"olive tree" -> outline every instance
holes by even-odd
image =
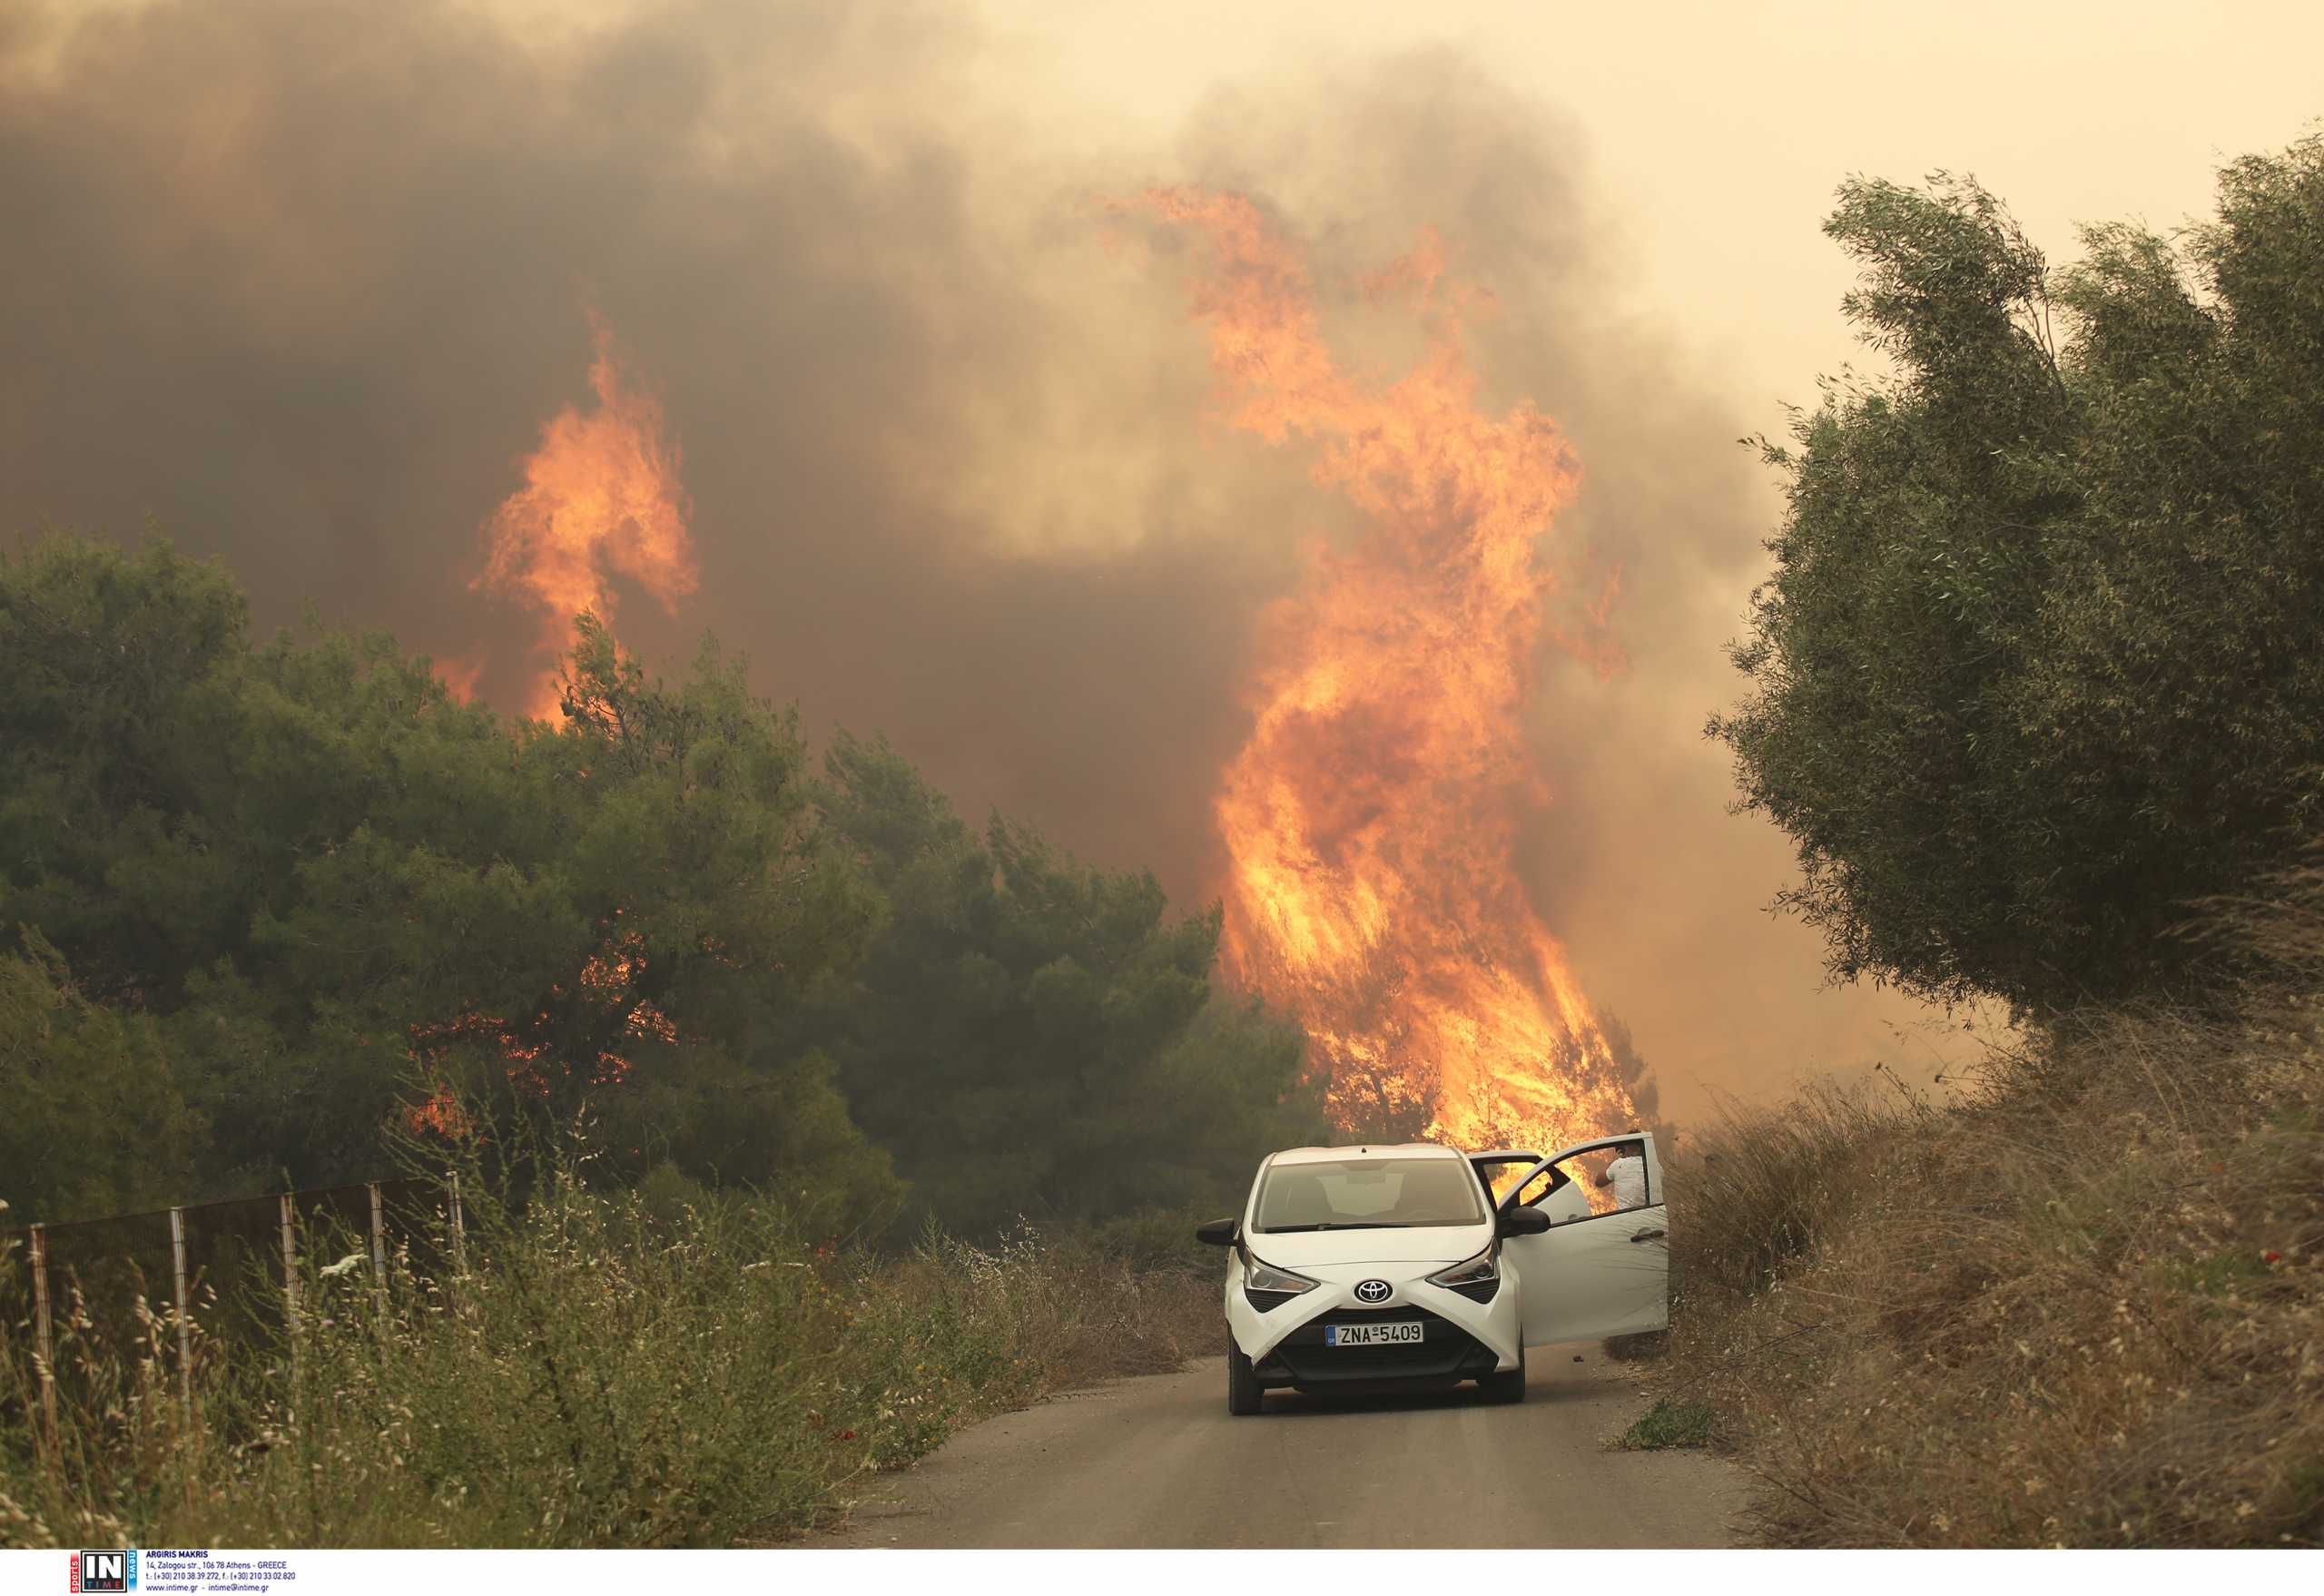
[[[2200,945],[2175,934],[2195,900],[2235,891],[2286,861],[2315,833],[2324,785],[2324,140],[2309,138],[2280,154],[2239,160],[2221,174],[2217,220],[2167,237],[2135,224],[2085,227],[2080,264],[2053,269],[1991,193],[1941,173],[1923,188],[1852,180],[1825,228],[1861,269],[1843,310],[1886,369],[1827,381],[1821,405],[1797,416],[1789,444],[1754,439],[1787,488],[1771,578],[1753,596],[1748,635],[1730,650],[1748,692],[1709,729],[1733,750],[1743,809],[1766,814],[1795,839],[1803,875],[1777,901],[1827,934],[1832,971],[1950,1000],[1992,994],[2026,1011],[2189,986],[2200,974]]]

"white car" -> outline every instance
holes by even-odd
[[[1318,1392],[1475,1382],[1489,1401],[1517,1403],[1525,1395],[1525,1347],[1662,1329],[1667,1325],[1668,1215],[1652,1138],[1636,1132],[1576,1145],[1544,1157],[1511,1148],[1471,1155],[1433,1144],[1294,1148],[1263,1159],[1243,1215],[1199,1227],[1198,1239],[1232,1249],[1225,1286],[1230,1414],[1258,1414],[1266,1388]],[[1492,1185],[1514,1170],[1497,1200]]]

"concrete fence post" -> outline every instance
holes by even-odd
[[[54,1358],[47,1264],[45,1226],[36,1224],[30,1227],[29,1250],[34,1304],[35,1340],[42,1407],[47,1443],[53,1453],[60,1444],[55,1404]]]
[[[183,1210],[181,1207],[169,1209],[172,1237],[175,1313],[178,1350],[179,1378],[182,1411],[190,1429],[192,1420],[191,1372],[190,1305]]]

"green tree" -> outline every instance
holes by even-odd
[[[831,1056],[859,1124],[891,1151],[922,1209],[963,1230],[990,1233],[1019,1216],[1072,1222],[1217,1198],[1243,1185],[1265,1150],[1316,1134],[1321,1119],[1298,1083],[1303,1042],[1296,1030],[1252,1008],[1213,999],[1209,983],[1219,927],[1217,910],[1175,919],[1150,873],[1100,872],[1057,853],[1026,828],[996,817],[980,839],[956,817],[948,801],[884,744],[840,735],[827,754],[823,823],[855,849],[889,902],[888,921],[850,980],[804,1012],[807,1034]]]
[[[153,547],[132,557],[93,539],[53,537],[0,562],[0,667],[18,690],[0,703],[0,919],[47,938],[6,969],[15,1077],[38,1098],[44,1173],[19,1188],[66,1207],[118,1201],[78,1149],[104,1144],[103,1098],[146,1081],[138,1132],[172,1128],[152,1197],[185,1198],[369,1177],[399,1130],[468,1137],[585,1125],[593,1175],[677,1191],[724,1181],[768,1188],[833,1230],[895,1218],[908,1178],[922,1212],[989,1232],[1020,1214],[1079,1220],[1217,1199],[1240,1186],[1263,1151],[1320,1131],[1294,1027],[1211,994],[1218,913],[1173,916],[1152,875],[1088,869],[998,818],[978,837],[893,750],[840,737],[814,782],[794,714],[760,700],[714,643],[675,683],[655,680],[584,616],[556,722],[507,724],[454,699],[389,637],[308,627],[254,644],[239,592],[222,569]]]
[[[1869,976],[1945,999],[1990,993],[2031,1010],[2188,983],[2200,951],[2171,933],[2193,899],[2240,889],[2315,834],[2324,785],[2324,140],[2225,171],[2217,221],[2172,241],[2132,225],[2085,228],[2083,264],[2053,271],[1990,193],[1942,174],[1923,190],[1852,180],[1826,227],[1862,270],[1843,308],[1891,373],[1832,382],[1787,448],[1757,440],[1787,481],[1788,507],[1736,663],[1751,685],[1746,700],[1709,728],[1734,750],[1743,807],[1768,814],[1796,840],[1803,879],[1777,901],[1825,931],[1837,978]]]
[[[207,1151],[205,1122],[185,1103],[153,1023],[96,1005],[74,988],[55,950],[34,931],[26,931],[21,951],[0,954],[0,1098],[9,1108],[0,1118],[0,1197],[7,1224],[164,1207],[177,1200]]]
[[[84,990],[97,1000],[132,999],[174,986],[245,918],[256,886],[241,868],[241,838],[218,832],[204,813],[233,783],[223,749],[234,714],[234,675],[247,645],[246,604],[222,566],[189,561],[156,543],[133,559],[94,540],[52,536],[16,557],[0,556],[0,869],[7,872],[0,922],[37,924],[67,954]]]
[[[223,572],[154,547],[133,557],[92,540],[57,537],[0,564],[0,667],[17,690],[0,704],[0,922],[37,925],[63,953],[88,996],[151,1026],[211,1149],[186,1197],[283,1177],[301,1185],[372,1174],[383,1144],[441,1086],[496,1112],[599,1119],[608,1174],[674,1160],[684,1172],[812,1190],[822,1206],[862,1212],[893,1203],[886,1161],[849,1124],[823,1059],[779,1042],[781,1017],[854,961],[876,921],[878,896],[815,827],[795,719],[751,696],[741,666],[709,644],[681,684],[652,682],[587,618],[570,667],[563,723],[507,725],[457,701],[389,639],[320,630],[251,645],[240,596]]]

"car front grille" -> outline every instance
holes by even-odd
[[[1259,1367],[1260,1375],[1305,1387],[1331,1385],[1348,1381],[1461,1379],[1492,1373],[1498,1359],[1492,1351],[1449,1320],[1423,1309],[1405,1307],[1370,1311],[1343,1307],[1329,1311],[1288,1334]],[[1326,1346],[1324,1328],[1329,1325],[1403,1323],[1416,1320],[1423,1325],[1422,1342],[1354,1347]]]

